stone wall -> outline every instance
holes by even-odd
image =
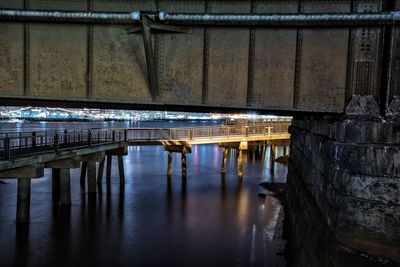
[[[294,118],[290,131],[292,136],[291,151],[291,157],[289,165],[287,198],[289,206],[302,197],[295,194],[304,194],[294,188],[301,185],[315,202],[314,204],[320,212],[320,216],[332,232],[337,240],[352,249],[387,258],[400,263],[400,121],[393,118],[370,117],[354,117],[340,118],[316,117],[309,116]]]

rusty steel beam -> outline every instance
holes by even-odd
[[[135,11],[124,13],[90,12],[51,11],[18,10],[4,9],[0,9],[0,20],[8,21],[42,22],[65,23],[83,23],[106,24],[140,24],[142,15],[151,16],[157,21],[168,24],[191,26],[260,26],[269,27],[273,26],[290,27],[314,27],[351,26],[371,26],[400,25],[400,12],[363,13],[319,14],[218,14],[184,13],[148,12]]]
[[[150,19],[146,16],[143,16],[142,22],[143,40],[144,43],[146,63],[148,71],[149,87],[151,96],[153,100],[155,100],[158,94],[157,90],[158,90],[156,71],[156,66],[154,60],[154,51],[152,39],[151,34],[151,23]]]

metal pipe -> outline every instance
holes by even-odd
[[[217,14],[183,13],[149,12],[134,11],[128,13],[90,12],[58,11],[12,10],[8,9],[0,9],[0,21],[46,22],[55,23],[83,23],[106,24],[139,24],[143,15],[151,16],[157,21],[168,24],[191,26],[260,26],[269,27],[273,26],[290,27],[357,26],[369,26],[400,25],[400,12],[362,13],[316,14]]]
[[[45,11],[23,10],[0,9],[0,20],[5,21],[13,21],[36,22],[68,23],[83,23],[106,24],[125,24],[140,23],[140,12],[121,13],[97,12],[85,12],[63,11]]]
[[[215,14],[185,13],[147,12],[135,11],[127,13],[91,12],[57,11],[12,10],[10,9],[0,9],[0,21],[48,22],[59,23],[98,23],[121,24],[139,24],[143,15],[152,16],[155,20],[166,24],[170,24],[192,26],[263,26],[267,27],[276,26],[286,27],[335,26],[369,26],[400,25],[400,12],[396,11],[392,12],[370,13],[349,13],[327,14]]]
[[[400,12],[368,13],[319,14],[194,14],[168,13],[160,12],[158,17],[161,22],[168,24],[194,26],[284,26],[288,27],[317,26],[372,26],[395,25],[400,25]]]

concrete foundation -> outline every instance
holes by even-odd
[[[289,166],[287,199],[289,204],[298,201],[297,189],[300,185],[309,193],[327,226],[332,230],[336,239],[343,244],[357,251],[366,252],[370,254],[385,257],[393,261],[400,263],[400,123],[397,119],[381,118],[376,116],[358,117],[351,116],[344,118],[298,117],[294,119],[290,130],[292,141],[290,150],[291,154]]]

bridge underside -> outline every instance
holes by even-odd
[[[0,98],[2,103],[7,104],[108,107],[112,108],[181,109],[189,107],[193,110],[204,110],[233,109],[271,111],[342,113],[350,97],[355,94],[372,95],[380,102],[386,102],[400,91],[394,78],[392,91],[384,91],[387,63],[383,64],[381,55],[385,52],[385,36],[386,26],[374,27],[304,27],[251,27],[191,26],[170,30],[157,29],[149,24],[149,34],[145,34],[145,28],[125,31],[130,25],[104,25],[84,23],[67,24],[59,23],[32,23],[13,21],[0,22]],[[379,12],[387,10],[386,1],[296,1],[107,1],[85,0],[68,1],[46,0],[18,0],[14,1],[0,0],[0,8],[35,10],[56,10],[106,12],[157,11],[186,13],[273,14]]]

